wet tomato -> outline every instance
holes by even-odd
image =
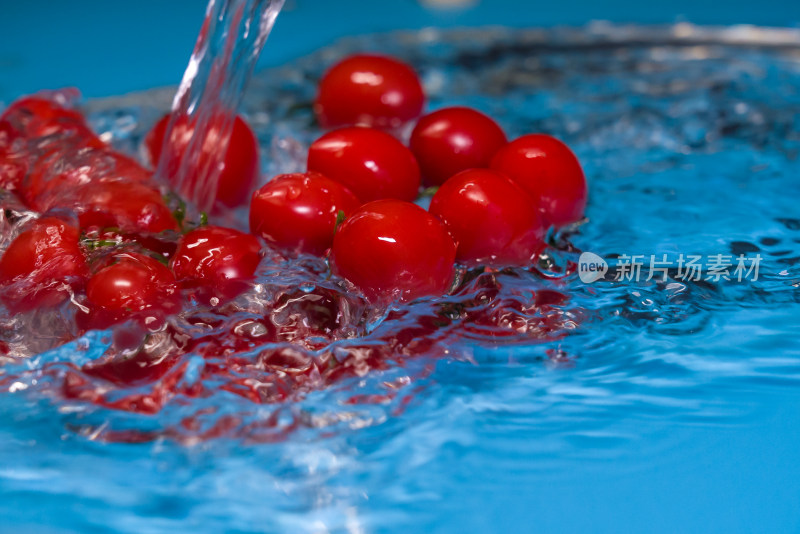
[[[81,229],[115,227],[124,232],[145,232],[156,233],[166,230],[178,230],[178,224],[158,189],[148,184],[122,180],[84,184],[66,195],[56,206],[72,208],[78,213]]]
[[[247,287],[247,281],[251,279],[261,259],[260,253],[261,245],[256,237],[234,229],[214,226],[206,226],[190,231],[181,238],[170,265],[177,279],[183,283],[184,287],[198,287],[207,291],[209,295],[217,298],[234,296]]]
[[[456,246],[443,224],[433,216],[415,204],[396,200],[382,200],[365,204],[350,216],[337,231],[332,250],[332,264],[335,272],[348,280],[360,289],[370,301],[386,301],[396,298],[402,301],[407,301],[424,296],[440,296],[448,290],[453,280]]]
[[[411,135],[410,147],[418,161],[425,183],[429,185],[440,185],[453,175],[466,169],[488,167],[492,157],[507,141],[504,132],[494,120],[481,112],[467,107],[452,107],[439,110],[424,116],[419,120]]]
[[[420,174],[418,165],[411,151],[391,135],[375,129],[359,127],[350,127],[331,131],[318,139],[309,147],[308,162],[308,170],[318,172],[344,185],[356,195],[361,202],[390,198],[408,201],[413,201],[417,196],[420,184]]]
[[[75,226],[63,220],[53,217],[46,217],[33,222],[29,228],[20,233],[8,247],[0,260],[0,293],[7,306],[14,312],[29,311],[36,308],[55,306],[65,300],[76,287],[82,284],[87,274],[86,260],[79,243],[79,231]]]
[[[67,96],[56,93],[52,96],[30,96],[21,98],[12,103],[0,116],[0,120],[8,121],[25,136],[29,138],[38,138],[57,135],[68,139],[83,146],[93,146],[99,148],[106,146],[89,127],[84,116],[78,111],[69,107],[68,100],[77,98],[77,91],[74,95]]]
[[[344,59],[329,69],[321,79],[314,107],[315,112],[321,125],[326,128],[330,128],[349,125],[362,125],[385,129],[397,127],[419,116],[423,108],[425,97],[419,78],[411,67],[393,58],[376,55],[354,55]]]
[[[237,116],[234,120],[227,148],[223,160],[223,165],[217,186],[215,199],[224,206],[237,207],[246,203],[257,182],[259,171],[259,161],[258,142],[251,128],[242,118]],[[175,122],[169,141],[172,154],[179,158],[169,162],[167,171],[172,178],[176,175],[182,154],[186,151],[194,133],[194,124],[184,117],[178,117]],[[220,121],[212,122],[203,142],[200,157],[196,162],[192,162],[190,172],[196,173],[207,167],[219,151]],[[158,122],[145,138],[145,145],[153,166],[157,166],[161,157],[167,128],[171,115],[166,115]],[[198,187],[199,176],[192,176],[188,188],[192,191]]]
[[[457,244],[457,260],[469,266],[480,264],[494,266],[526,265],[531,263],[543,246],[544,227],[536,203],[521,187],[499,172],[486,169],[470,169],[456,174],[444,183],[431,200],[430,212],[442,220]]]
[[[104,328],[131,318],[138,320],[143,326],[153,329],[161,325],[168,314],[177,312],[180,308],[178,288],[174,275],[167,267],[152,257],[137,252],[120,252],[111,257],[107,265],[96,272],[89,280],[86,287],[86,295],[89,306],[89,316],[86,322],[93,328]]]
[[[279,175],[255,192],[251,201],[250,218],[250,228],[252,233],[261,237],[270,244],[282,249],[294,252],[303,252],[323,256],[332,244],[337,222],[340,215],[347,216],[359,207],[360,203],[354,194],[344,186],[316,172]]]
[[[32,165],[29,173],[19,186],[20,195],[29,206],[40,211],[46,211],[52,207],[61,205],[74,189],[93,182],[108,181],[126,181],[146,183],[151,180],[152,173],[128,156],[108,149],[83,148],[76,151],[67,147],[60,147],[42,156]]]
[[[583,216],[587,201],[587,183],[581,166],[577,158],[567,145],[555,138],[544,134],[529,134],[516,139],[500,149],[492,159],[490,166],[510,177],[538,201],[542,213],[547,223],[556,226],[561,226],[580,220]]]

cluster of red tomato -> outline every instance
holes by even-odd
[[[586,181],[578,160],[565,144],[545,134],[526,135],[510,142],[496,121],[476,110],[464,107],[443,108],[418,119],[407,147],[390,133],[420,116],[426,99],[419,79],[410,66],[388,57],[360,55],[347,58],[330,69],[320,82],[315,111],[322,127],[335,128],[312,143],[308,152],[307,173],[278,176],[255,193],[251,204],[250,219],[251,231],[275,246],[321,255],[330,250],[331,268],[359,288],[371,300],[409,299],[445,293],[453,282],[455,261],[468,266],[524,266],[532,263],[543,247],[544,232],[550,225],[559,226],[582,219],[587,197]],[[422,186],[438,188],[427,212],[415,204]]]
[[[476,110],[460,107],[442,109],[419,118],[407,147],[391,133],[421,114],[425,94],[413,69],[392,58],[362,55],[347,58],[330,69],[321,80],[315,110],[321,126],[334,129],[313,142],[308,152],[308,172],[277,176],[252,194],[250,205],[250,234],[226,227],[186,224],[152,179],[154,172],[108,146],[90,129],[83,115],[72,107],[70,91],[21,98],[0,114],[0,183],[5,191],[3,203],[19,202],[41,215],[21,228],[0,259],[0,297],[9,310],[16,312],[56,306],[70,297],[84,313],[77,314],[84,328],[101,328],[135,317],[151,329],[181,308],[181,289],[190,288],[210,303],[236,295],[248,285],[262,257],[260,238],[275,248],[291,253],[329,254],[332,270],[351,282],[372,302],[443,295],[454,278],[454,264],[499,266],[531,264],[541,250],[545,229],[581,219],[586,201],[586,184],[579,162],[567,146],[547,135],[527,135],[510,142],[494,120]],[[236,119],[216,194],[217,208],[245,205],[258,178],[258,144],[246,122]],[[186,149],[193,133],[193,124],[174,116],[170,139],[164,140],[170,115],[156,125],[144,141],[152,163],[157,164],[166,145],[174,155]],[[415,204],[422,185],[438,187],[427,211]],[[209,131],[201,153],[209,158],[215,149],[214,134]]]

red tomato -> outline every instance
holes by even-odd
[[[3,120],[0,123],[0,188],[12,191],[16,190],[28,170],[26,144],[22,136],[17,129],[12,126],[10,122]]]
[[[411,67],[393,58],[374,55],[353,55],[341,61],[328,70],[321,79],[314,109],[321,125],[327,128],[351,125],[362,125],[380,128],[394,128],[419,116],[424,104],[424,93],[418,77]]]
[[[430,212],[442,220],[458,245],[456,260],[469,266],[480,264],[494,266],[529,265],[543,246],[544,226],[540,218],[536,202],[519,186],[501,173],[486,169],[470,169],[457,174],[444,183],[430,201]]]
[[[259,161],[258,142],[251,128],[242,118],[237,116],[234,121],[230,138],[223,162],[224,166],[220,174],[215,199],[224,206],[237,207],[245,203],[256,184],[259,174]],[[170,115],[165,115],[154,127],[144,140],[152,165],[157,166],[160,159],[164,143],[164,138]],[[184,116],[176,120],[170,138],[173,154],[182,155],[187,148],[194,132],[194,126]],[[215,156],[218,150],[219,139],[218,128],[213,122],[203,142],[200,160],[195,163],[197,169],[205,168],[209,159]],[[173,160],[168,171],[171,177],[175,175],[180,160]],[[189,184],[193,189],[197,186]]]
[[[31,207],[43,212],[54,206],[60,205],[73,189],[92,182],[121,180],[148,183],[153,174],[131,158],[123,154],[106,149],[84,148],[76,151],[66,147],[60,147],[41,157],[33,164],[28,175],[19,186],[20,194]]]
[[[116,227],[125,232],[136,232],[140,231],[156,233],[166,230],[178,230],[178,225],[159,191],[148,184],[119,180],[85,184],[71,192],[57,206],[71,208],[78,212],[81,228],[98,227]]]
[[[308,162],[308,170],[318,172],[344,185],[354,193],[362,203],[380,199],[393,198],[412,202],[417,196],[420,184],[419,168],[412,152],[399,141],[387,133],[369,128],[351,127],[331,131],[318,139],[309,147]]]
[[[85,257],[79,243],[79,232],[77,228],[60,219],[53,217],[47,217],[33,222],[30,228],[20,233],[8,247],[0,260],[0,290],[4,301],[13,312],[28,311],[36,308],[56,306],[68,297],[71,291],[82,283],[87,273]]]
[[[128,252],[114,254],[111,264],[101,269],[90,278],[86,287],[86,294],[90,308],[88,323],[92,328],[106,328],[111,325],[131,318],[139,320],[145,327],[154,328],[159,326],[167,315],[178,311],[180,307],[178,288],[173,273],[164,265],[151,257],[138,253]]]
[[[63,134],[85,146],[92,146],[100,148],[106,146],[89,127],[83,115],[79,112],[52,98],[37,96],[30,96],[19,99],[11,104],[0,116],[0,120],[7,120],[24,135],[30,138],[37,138],[59,134]]]
[[[251,201],[250,216],[250,229],[252,233],[261,237],[274,246],[296,252],[303,252],[322,256],[331,247],[340,210],[346,216],[358,208],[360,203],[353,193],[342,185],[316,172],[279,175],[255,192]]]
[[[488,167],[494,153],[507,142],[504,132],[494,120],[480,112],[466,107],[452,107],[442,109],[422,117],[413,130],[410,140],[410,147],[417,159],[425,182],[430,185],[440,185],[453,175],[466,169]]]
[[[498,151],[492,159],[490,167],[504,173],[521,186],[538,202],[546,222],[551,225],[560,226],[580,220],[583,216],[587,201],[587,184],[578,159],[566,144],[550,136],[541,134],[529,134],[512,141]]]
[[[170,265],[176,277],[188,287],[202,287],[210,289],[213,296],[233,297],[247,286],[242,282],[252,277],[261,259],[260,253],[261,245],[256,237],[230,228],[211,226],[204,226],[191,231],[181,238]]]
[[[408,301],[424,296],[440,296],[448,290],[453,280],[456,246],[443,224],[433,216],[415,204],[396,200],[382,200],[365,204],[348,218],[337,231],[332,248],[332,264],[335,272],[348,280],[360,289],[369,300],[380,301],[398,298],[402,301]]]

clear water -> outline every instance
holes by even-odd
[[[588,221],[569,235],[555,236],[549,262],[536,271],[484,275],[466,286],[471,299],[498,284],[506,306],[519,305],[514,313],[475,318],[440,329],[434,348],[394,352],[385,368],[311,387],[281,402],[256,403],[222,391],[205,397],[168,396],[156,415],[140,415],[62,398],[63,374],[49,372],[98,358],[107,346],[102,332],[27,360],[6,362],[0,374],[5,391],[0,398],[0,520],[9,531],[67,531],[398,532],[792,532],[800,529],[800,470],[795,449],[800,435],[800,347],[798,343],[800,235],[800,31],[750,28],[704,29],[684,25],[656,28],[595,25],[580,29],[398,33],[341,42],[291,65],[257,74],[243,103],[262,140],[269,174],[301,168],[303,149],[316,134],[309,109],[316,79],[328,63],[350,51],[376,49],[405,57],[422,72],[433,106],[468,104],[496,115],[511,136],[540,130],[560,136],[575,148],[591,181]],[[610,259],[623,254],[761,254],[758,281],[684,282],[671,269],[669,281],[581,283],[576,273],[562,274],[582,249]],[[118,146],[131,149],[170,100],[163,92],[89,103],[98,127],[112,133]],[[306,280],[314,265],[297,262],[262,272],[267,297],[285,284]],[[422,303],[399,321],[379,323],[365,339],[383,340],[431,315],[432,306]],[[201,379],[202,358],[186,356],[179,380],[213,389]],[[561,300],[545,312],[539,307],[524,308],[532,289]],[[110,386],[111,399],[162,391],[157,383],[135,390]]]

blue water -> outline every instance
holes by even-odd
[[[708,31],[691,27],[633,28],[597,26],[576,30],[407,33],[346,41],[296,63],[259,73],[245,98],[245,110],[256,124],[273,172],[298,167],[290,150],[300,151],[314,134],[308,109],[314,78],[333,57],[369,46],[403,56],[420,68],[434,106],[467,103],[494,114],[511,135],[547,130],[573,145],[591,181],[588,220],[572,234],[558,236],[540,273],[498,274],[506,288],[519,284],[554,289],[570,297],[560,311],[567,337],[508,344],[471,340],[449,343],[449,357],[411,359],[404,365],[350,380],[282,405],[255,405],[225,397],[231,413],[245,412],[253,420],[275,417],[275,443],[252,443],[252,436],[201,441],[161,439],[145,444],[116,444],[96,439],[112,428],[164,428],[202,405],[171,403],[159,416],[137,417],[50,397],[48,380],[35,372],[47,362],[85,361],[98,357],[104,346],[99,333],[79,352],[72,346],[46,353],[24,365],[33,370],[0,399],[0,526],[10,531],[62,532],[79,531],[162,532],[179,530],[253,532],[800,532],[800,466],[795,449],[800,435],[800,344],[796,341],[800,311],[800,160],[800,32]],[[581,282],[575,274],[559,279],[562,266],[578,257],[568,244],[610,259],[619,254],[762,254],[758,281],[682,282],[672,270],[670,282]],[[98,126],[139,125],[115,130],[119,146],[130,146],[158,113],[155,94],[89,103]],[[385,391],[391,381],[400,393],[386,404],[347,404],[352,395]]]

